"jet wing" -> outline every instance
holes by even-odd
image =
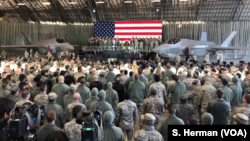
[[[218,50],[250,50],[250,48],[242,47],[206,47],[207,50],[213,50],[211,51]]]
[[[1,47],[6,48],[4,47],[9,48],[23,48],[36,47],[41,47],[43,46],[31,45],[1,45]]]

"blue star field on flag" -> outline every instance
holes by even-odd
[[[115,35],[115,22],[94,22],[94,36],[97,37],[95,36],[100,37],[107,37],[105,36],[110,37],[114,37]]]

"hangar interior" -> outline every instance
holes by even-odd
[[[159,20],[163,21],[163,29],[162,33],[163,41],[173,37],[199,40],[200,38],[201,32],[208,32],[208,41],[212,41],[221,44],[232,31],[237,31],[236,35],[232,41],[230,46],[243,47],[249,47],[250,43],[249,37],[250,19],[250,0],[170,0],[133,0],[125,2],[129,0],[0,0],[0,45],[24,44],[23,38],[21,32],[22,30],[32,43],[42,40],[59,37],[64,37],[72,44],[82,46],[88,45],[88,39],[94,35],[94,26],[93,22],[100,21],[146,21]],[[236,51],[237,55],[249,58],[248,52]],[[234,52],[226,51],[229,53],[236,53]],[[77,47],[76,52],[79,50]]]

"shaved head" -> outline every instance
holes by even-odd
[[[96,72],[96,68],[92,68],[92,71],[90,72],[95,73]]]
[[[98,81],[98,76],[96,75],[93,76],[93,81]]]
[[[80,94],[79,93],[75,93],[72,97],[74,100],[75,101],[79,101],[80,99]]]
[[[64,76],[59,76],[58,81],[60,82],[64,82]]]
[[[139,75],[137,74],[135,74],[134,77],[135,80],[138,80],[139,79]]]

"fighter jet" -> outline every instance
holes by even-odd
[[[225,50],[250,50],[250,48],[238,47],[229,47],[230,42],[231,42],[235,35],[236,35],[237,31],[233,31],[221,45],[216,44],[218,43],[207,41],[207,34],[206,32],[202,32],[201,38],[200,41],[196,40],[184,39],[173,38],[169,40],[168,40],[163,44],[153,49],[152,51],[160,55],[165,55],[168,57],[172,58],[172,57],[176,56],[176,53],[179,53],[180,56],[186,56],[186,57],[194,54],[195,52],[197,57],[203,57],[209,52],[210,56],[211,55],[217,54],[218,51]]]
[[[72,46],[79,46],[77,45],[70,45],[66,39],[67,38],[54,38],[46,40],[38,41],[37,43],[33,44],[30,43],[30,42],[23,32],[21,32],[24,37],[24,41],[26,45],[3,45],[0,47],[5,48],[28,48],[33,50],[34,51],[38,51],[39,54],[44,55],[46,55],[50,50],[51,54],[53,54],[62,55],[64,52],[68,51],[69,53],[74,51],[74,47]]]

